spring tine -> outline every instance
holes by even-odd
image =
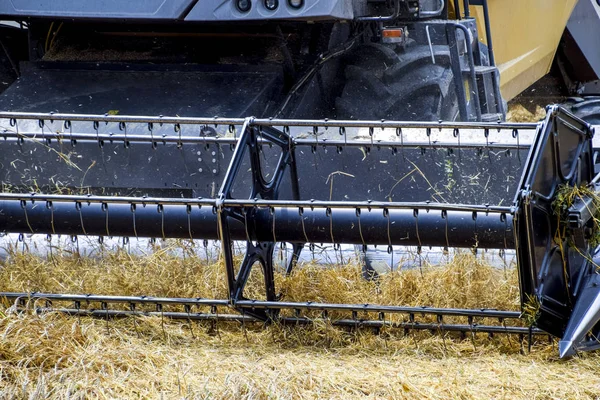
[[[441,218],[444,219],[445,223],[445,231],[446,247],[445,245],[444,251],[447,255],[449,258],[449,247],[450,249],[448,230],[448,219],[447,210],[442,210],[441,213]]]
[[[195,339],[195,336],[193,328],[193,322],[191,319],[191,307],[189,304],[185,304],[187,305],[184,305],[184,311],[188,316],[188,321],[192,338]]]
[[[82,231],[84,235],[87,235],[87,233],[85,229],[83,219],[82,212],[81,207],[82,209],[82,203],[80,202],[75,202],[75,207],[79,214],[80,220],[80,224]]]
[[[512,133],[512,137],[516,139],[517,139],[517,155],[520,165],[521,163],[520,148],[520,144],[519,133],[518,129],[513,129]]]
[[[431,136],[431,128],[429,127],[427,128],[426,129],[426,133],[428,140],[429,144],[430,156],[433,162],[435,162],[435,150],[432,143]]]
[[[44,137],[44,129],[45,123],[43,119],[38,119],[38,127],[40,128],[42,137]]]
[[[162,239],[165,240],[166,240],[166,238],[164,226],[164,207],[162,204],[158,204],[157,207],[157,211],[161,216],[161,229]]]
[[[136,335],[139,339],[141,336],[141,335],[138,329],[137,323],[137,319],[135,315],[132,316],[134,328]],[[129,304],[129,308],[132,313],[134,313],[136,310],[136,304],[132,302],[130,303]]]
[[[272,230],[273,242],[276,243],[277,243],[276,236],[276,220],[274,207],[269,207],[270,212],[273,220],[272,226]]]
[[[52,240],[52,236],[53,235],[49,234],[45,236],[47,241],[49,251],[50,253],[50,258],[55,265],[56,265],[56,261],[54,257],[53,251]]]
[[[528,331],[528,353],[531,353],[532,344],[533,340],[533,328],[530,324]]]
[[[303,217],[304,209],[303,207],[302,207],[298,207],[298,210],[302,227],[303,235],[304,235],[305,243],[309,243],[310,242],[308,239],[305,227],[304,216]]]
[[[333,224],[332,209],[328,207],[327,207],[325,211],[326,211],[326,216],[330,217],[329,218],[329,231],[334,252],[334,255],[336,259],[336,264],[341,265],[339,264],[343,264],[343,260],[341,256],[341,248],[339,244],[340,243],[336,243],[333,233]],[[338,257],[337,252],[338,248],[340,251],[340,259],[338,262]]]
[[[147,125],[148,129],[150,133],[151,141],[151,146],[153,150],[156,150],[157,148],[157,142],[155,141],[153,132],[154,124],[151,122],[150,121]]]
[[[106,329],[108,335],[110,333],[109,324],[109,315],[108,310],[109,312],[108,306],[106,302],[101,302],[101,309],[105,311],[106,313],[105,320],[106,318]]]
[[[453,136],[457,139],[458,157],[459,162],[461,162],[461,146],[460,135],[460,131],[458,128],[454,128],[456,129],[453,129]]]
[[[123,131],[124,133],[124,139],[123,144],[126,149],[130,147],[130,143],[127,137],[127,127],[126,122],[122,121],[120,121],[119,124],[119,130]]]
[[[134,235],[137,239],[138,237],[136,222],[136,205],[135,203],[131,203],[130,206],[130,210],[132,214],[132,224]]]
[[[12,118],[9,120],[9,124],[10,126],[15,128],[16,133],[18,137],[20,137],[19,132],[19,128],[18,121],[16,118]],[[23,142],[18,142],[21,143]]]
[[[470,328],[471,334],[471,338],[472,344],[474,349],[476,349],[475,335],[474,326],[474,320],[472,316],[469,316],[468,319],[468,324]]]
[[[215,314],[216,319],[213,321],[215,322],[214,327],[220,340],[221,340],[221,336],[219,327],[218,323],[219,319],[218,308],[219,307],[213,306],[211,308],[211,313]]]
[[[388,254],[391,254],[391,261],[390,270],[394,271],[394,259],[393,248],[391,238],[391,231],[390,233],[391,225],[389,209],[385,208],[383,210],[383,214],[384,216],[387,220],[387,231],[388,245],[387,250]]]
[[[187,220],[188,224],[188,232],[190,240],[193,242],[193,237],[191,225],[191,218],[192,206],[188,204],[189,205],[186,205]]]
[[[79,301],[75,301],[74,304],[74,306],[77,311],[78,320],[78,324],[81,325],[81,315],[79,311],[80,311],[81,307],[81,302]]]
[[[27,225],[29,229],[32,234],[34,233],[34,231],[29,221],[28,215],[27,212],[27,204],[26,200],[21,200],[20,202],[22,210],[23,209],[26,222]],[[32,203],[33,205],[33,200]]]
[[[486,148],[488,159],[488,160],[491,164],[492,159],[491,158],[491,153],[489,145],[489,130],[488,128],[484,128],[484,136],[486,140]]]
[[[356,214],[358,222],[359,233],[361,238],[362,244],[362,249],[363,253],[366,252],[367,246],[363,235],[361,223],[361,210],[360,208],[356,208],[355,214]]]
[[[178,132],[178,141],[176,146],[178,149],[182,149],[183,147],[182,136],[181,131],[181,127],[179,123],[175,123],[174,126],[174,130],[177,134]]]
[[[75,251],[78,258],[81,258],[80,250],[79,245],[78,236],[74,235],[71,235],[71,243],[74,244],[75,244]]]
[[[109,216],[108,203],[104,202],[102,203],[101,204],[101,208],[105,213],[105,225],[106,235],[107,237],[111,237],[109,230]]]
[[[100,139],[99,134],[99,122],[97,121],[93,121],[93,128],[96,134],[96,136],[97,142],[99,147],[102,148],[104,144],[104,141]]]
[[[72,122],[69,120],[65,120],[63,124],[63,126],[65,130],[69,130],[70,145],[73,147],[75,147],[77,143],[76,139],[73,138],[72,126]]]
[[[504,249],[501,249],[501,255],[503,259],[504,263],[504,271],[506,275],[507,266],[506,253],[505,249],[509,248],[508,247],[507,242],[507,237],[508,225],[507,218],[505,213],[501,213],[503,214],[500,214],[500,221],[505,223],[504,236]]]
[[[419,232],[419,228],[418,219],[419,212],[418,208],[413,210],[413,215],[415,219],[415,227],[418,244],[417,249],[417,254],[419,258],[419,268],[421,276],[423,276],[422,260],[422,245]]]
[[[422,245],[419,233],[419,228],[418,219],[419,211],[418,209],[414,209],[413,211],[413,215],[415,219],[415,227],[418,244],[418,247],[421,248],[422,246]]]
[[[209,245],[208,240],[204,239],[203,242],[203,246],[206,257],[207,265],[211,264],[210,263],[210,260],[208,247]]]
[[[46,208],[50,210],[51,218],[50,217],[51,228],[52,234],[56,234],[54,223],[54,211],[53,202],[51,201],[46,201]]]
[[[472,211],[472,219],[474,222],[474,235],[475,243],[472,249],[474,255],[477,255],[479,241],[478,240],[478,232],[477,221],[478,215],[476,211]]]

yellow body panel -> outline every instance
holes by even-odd
[[[496,63],[501,73],[501,89],[504,99],[510,100],[549,72],[556,50],[565,27],[577,0],[488,0],[492,35]],[[485,30],[482,6],[470,6],[471,13],[477,20],[480,39],[484,42]]]

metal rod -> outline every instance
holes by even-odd
[[[15,140],[24,139],[44,141],[69,141],[73,140],[80,141],[99,142],[97,141],[110,142],[149,143],[215,144],[220,145],[237,145],[238,139],[227,137],[210,137],[183,135],[167,135],[157,136],[134,134],[96,134],[63,132],[59,133],[39,132],[1,132],[0,138]],[[349,141],[325,139],[320,139],[318,145],[324,147],[332,146],[339,147],[362,147],[373,146],[395,148],[428,148],[437,149],[458,148],[469,149],[488,148],[496,150],[526,150],[530,148],[530,144],[524,144],[497,142],[492,141],[486,142],[467,142],[463,143],[444,141],[411,141],[407,140],[401,141],[377,140],[371,141],[354,139]],[[315,146],[315,141],[310,139],[302,139],[292,138],[292,146]],[[262,144],[267,142],[259,138],[258,142]]]
[[[482,0],[483,9],[484,15],[485,26],[486,38],[488,49],[490,62],[491,66],[495,66],[495,60],[493,47],[491,31],[490,18],[488,4],[488,0]]]
[[[463,6],[465,10],[464,15],[465,18],[470,18],[469,0],[463,0]]]
[[[462,18],[460,7],[460,0],[454,0],[455,15],[458,20],[461,20]]]
[[[54,120],[71,121],[104,122],[109,123],[116,123],[120,122],[129,123],[183,124],[198,124],[204,125],[208,124],[227,125],[243,125],[244,118],[222,118],[218,117],[208,118],[184,117],[152,116],[133,116],[117,115],[73,114],[51,113],[4,112],[0,112],[0,119],[18,119],[41,120],[56,121]]]
[[[255,300],[242,300],[232,304],[229,300],[223,299],[188,298],[174,298],[143,296],[125,296],[82,294],[70,294],[11,292],[0,292],[0,299],[15,300],[40,300],[89,303],[93,302],[106,303],[164,305],[199,306],[234,306],[238,308],[273,309],[284,310],[282,309],[301,310],[374,312],[433,315],[512,319],[520,319],[521,313],[517,311],[511,311],[481,308],[477,309],[442,308],[422,306],[416,307],[367,304],[345,304],[310,302],[263,301]]]
[[[381,328],[385,327],[409,330],[426,330],[432,332],[456,332],[479,333],[518,334],[548,335],[541,330],[518,326],[467,324],[424,323],[414,322],[396,322],[380,320],[329,319],[325,322],[337,327]],[[58,312],[74,316],[78,315],[99,318],[125,318],[139,316],[162,317],[172,319],[199,321],[213,320],[235,322],[248,322],[264,324],[264,321],[247,315],[176,312],[157,312],[122,310],[78,309],[39,307],[34,310],[38,313]],[[273,320],[273,322],[291,326],[312,324],[323,320],[319,318],[313,319],[302,317],[284,317]]]
[[[535,129],[540,123],[530,123],[464,122],[430,122],[408,121],[393,121],[381,120],[377,121],[347,120],[327,120],[307,119],[303,120],[293,119],[270,119],[253,119],[251,126],[275,126],[320,127],[327,128],[331,127],[382,128],[446,128],[450,129],[459,128],[482,129],[486,128],[495,129]],[[56,120],[118,123],[120,122],[129,123],[184,124],[207,125],[243,125],[244,119],[240,118],[199,118],[167,117],[107,115],[35,113],[11,112],[0,112],[0,119]],[[461,25],[457,24],[461,29],[467,29]]]
[[[397,202],[365,201],[338,201],[314,200],[272,200],[250,199],[223,199],[222,203],[224,207],[280,208],[286,207],[354,209],[360,208],[371,209],[409,210],[419,209],[428,211],[455,211],[502,214],[511,214],[514,208],[505,206],[477,205],[471,205],[425,202]],[[105,196],[91,195],[71,195],[32,193],[0,193],[0,201],[16,201],[37,203],[50,202],[56,202],[115,205],[120,204],[135,205],[174,205],[200,207],[206,206],[211,207],[216,205],[216,200],[207,198],[185,198],[151,197],[144,196],[138,197]]]
[[[62,202],[95,204],[108,204],[106,205],[119,204],[156,205],[160,204],[165,205],[176,205],[205,206],[215,206],[215,200],[204,198],[189,198],[148,197],[144,196],[136,197],[107,196],[87,195],[58,195],[38,193],[33,193],[29,194],[23,193],[0,193],[0,201],[21,200],[34,203],[37,202],[41,203],[46,202]]]
[[[419,11],[420,18],[421,17],[431,17],[440,16],[445,7],[445,1],[443,0],[438,0],[438,5],[439,3],[438,9],[431,11]]]
[[[427,212],[432,211],[452,211],[475,212],[501,214],[503,213],[508,214],[513,212],[512,207],[500,206],[450,204],[442,203],[420,202],[391,202],[369,201],[344,201],[296,200],[263,200],[253,199],[245,200],[231,199],[223,202],[227,207],[286,207],[290,208],[297,207],[315,208],[348,209],[368,209],[411,210],[419,209]]]
[[[340,304],[309,302],[298,302],[245,300],[235,302],[235,307],[252,308],[275,309],[297,309],[326,311],[344,311],[396,313],[411,314],[436,315],[474,317],[503,318],[517,319],[520,318],[521,313],[517,311],[511,311],[488,309],[459,309],[428,307],[424,306],[418,307],[396,306],[365,304]]]
[[[399,2],[395,2],[395,8],[392,14],[391,15],[383,16],[367,16],[357,17],[356,20],[358,22],[386,22],[395,20],[399,15],[400,13],[400,2],[398,1]]]
[[[86,303],[95,302],[136,304],[167,305],[212,306],[229,306],[229,300],[223,299],[187,298],[174,298],[146,296],[131,296],[109,295],[81,294],[64,294],[33,292],[29,293],[23,292],[0,292],[0,299],[17,300],[43,300],[67,302],[68,301]]]
[[[361,230],[358,229],[358,218],[355,208],[305,208],[301,214],[298,207],[252,207],[248,220],[249,228],[236,218],[228,218],[229,232],[232,240],[247,240],[249,231],[251,240],[270,242],[304,243],[307,237],[313,243],[332,243],[332,231],[337,243],[382,245],[475,247],[486,248],[513,248],[512,215],[504,214],[455,210],[445,212],[421,209],[398,209],[390,207],[386,212],[374,210],[360,214]],[[190,238],[189,223],[193,228],[193,239],[220,239],[214,207],[189,208],[181,205],[169,205],[137,207],[133,213],[129,204],[53,202],[50,207],[40,202],[33,203],[16,200],[2,200],[0,204],[0,224],[4,232],[106,236],[108,231],[113,236],[124,236]],[[262,226],[273,227],[275,229],[255,229]],[[446,229],[450,233],[448,243],[445,236]],[[388,217],[391,222],[388,236]],[[85,230],[81,225],[81,221],[85,221]]]
[[[462,30],[465,36],[465,40],[467,47],[467,52],[469,61],[469,65],[471,77],[470,78],[471,94],[474,98],[475,109],[476,109],[477,120],[481,121],[482,114],[476,77],[474,56],[473,49],[473,37],[472,33],[468,28],[463,25],[458,23],[451,24],[461,30]],[[468,13],[466,11],[465,15],[468,17]],[[467,2],[469,0],[464,0]],[[468,11],[468,5],[467,8]]]
[[[375,121],[351,120],[305,120],[283,119],[256,119],[253,123],[254,126],[287,126],[291,127],[295,126],[318,127],[328,128],[331,127],[343,127],[348,128],[352,127],[361,128],[407,128],[456,129],[462,129],[466,128],[475,129],[536,129],[540,123],[521,123],[487,122],[430,122],[408,121],[389,121],[385,120]],[[465,29],[461,24],[455,24],[461,27]]]

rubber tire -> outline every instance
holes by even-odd
[[[362,45],[346,59],[345,72],[345,83],[341,94],[336,100],[336,113],[338,119],[378,119],[408,121],[454,121],[458,119],[458,104],[452,71],[450,67],[450,55],[447,46],[434,46],[435,64],[433,64],[429,47],[425,46],[414,46],[399,55],[389,47],[381,44]]]
[[[593,125],[600,125],[600,96],[591,96],[583,98],[575,97],[569,99],[561,105],[578,117]]]
[[[443,46],[434,47],[436,64],[432,63],[430,48],[423,46],[410,48],[405,54],[397,54],[389,47],[379,44],[362,45],[346,59],[345,75],[346,81],[341,95],[336,100],[337,119],[348,119],[416,121],[456,121],[459,117],[458,104],[448,48]],[[363,255],[359,245],[355,248],[361,256],[363,278],[370,280],[377,279],[383,269],[376,267],[390,256],[384,251],[369,248]]]

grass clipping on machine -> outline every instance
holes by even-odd
[[[369,330],[345,331],[324,323],[301,327],[265,326],[254,324],[171,322],[154,316],[107,321],[100,319],[67,317],[58,313],[36,314],[32,312],[17,313],[8,303],[0,320],[0,394],[2,398],[321,398],[369,397],[374,398],[403,398],[560,397],[585,398],[600,391],[600,381],[597,377],[598,357],[588,356],[567,362],[557,362],[555,346],[540,344],[533,353],[524,356],[518,339],[502,335],[490,338],[480,334],[463,340],[423,332],[403,336],[401,331],[387,330],[378,335]],[[357,262],[335,268],[305,263],[289,277],[277,275],[277,286],[288,301],[317,301],[343,303],[370,303],[448,307],[518,309],[519,299],[516,270],[492,267],[480,259],[466,253],[456,255],[449,264],[389,273],[376,281],[365,281]],[[124,251],[106,252],[102,257],[84,258],[58,251],[48,259],[12,250],[0,269],[3,290],[161,296],[226,298],[225,272],[221,262],[210,263],[191,255],[175,257],[169,249],[156,249],[146,256],[133,256]],[[248,288],[248,297],[260,297],[262,276],[253,273]],[[530,376],[544,376],[543,381]]]

